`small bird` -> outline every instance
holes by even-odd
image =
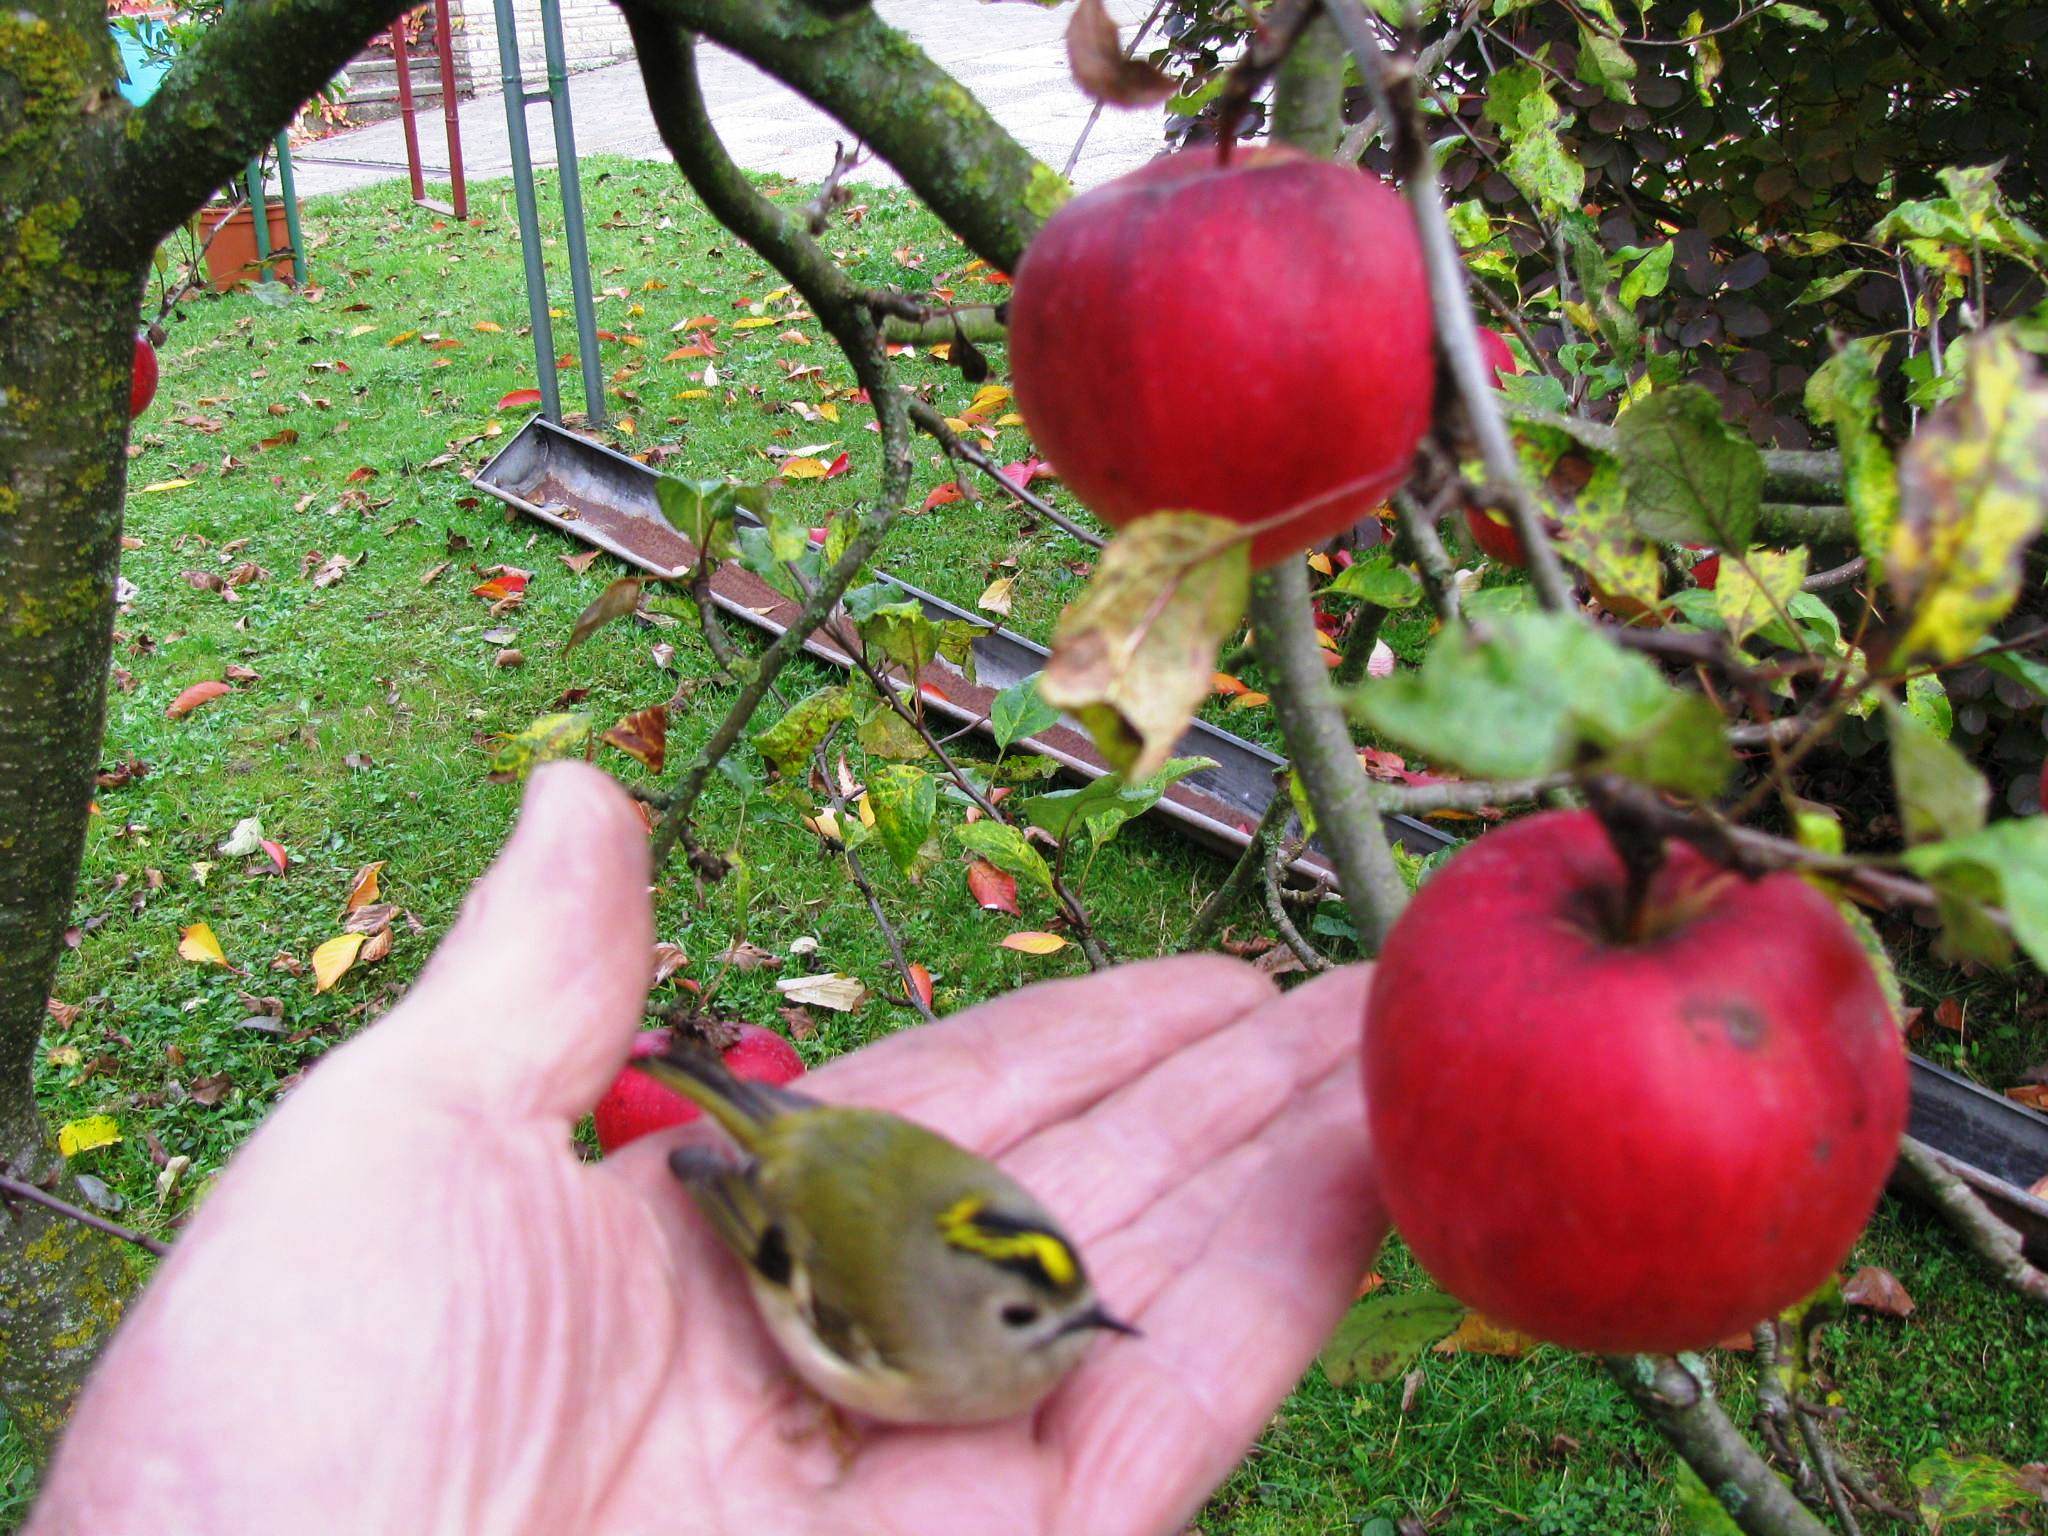
[[[784,1089],[735,1079],[711,1053],[680,1043],[634,1065],[698,1104],[734,1140],[742,1157],[699,1145],[675,1149],[669,1162],[717,1233],[744,1263],[759,1312],[793,1369],[819,1396],[858,1415],[893,1424],[944,1425],[995,1421],[1031,1410],[1078,1363],[1096,1332],[1137,1333],[1100,1305],[1077,1252],[1035,1199],[988,1161],[887,1111],[827,1105]]]

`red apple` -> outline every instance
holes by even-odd
[[[1405,203],[1378,179],[1277,145],[1235,150],[1226,165],[1207,147],[1158,160],[1067,203],[1039,231],[1015,272],[1007,328],[1015,394],[1037,444],[1070,490],[1103,520],[1120,527],[1154,510],[1198,510],[1252,525],[1300,509],[1253,539],[1252,560],[1265,566],[1352,526],[1403,481],[1431,414],[1434,378],[1430,308],[1419,244]]]
[[[131,383],[131,419],[138,418],[153,400],[159,381],[159,364],[156,351],[147,338],[138,335],[135,339]]]
[[[1506,337],[1498,331],[1483,327],[1478,329],[1478,338],[1483,360],[1490,368],[1493,376],[1491,381],[1496,388],[1502,387],[1503,376],[1518,375],[1521,371]]]
[[[593,1111],[598,1145],[607,1154],[628,1143],[657,1130],[694,1121],[701,1113],[694,1103],[629,1066],[618,1074]],[[754,1025],[739,1025],[739,1039],[721,1054],[726,1067],[739,1079],[779,1085],[790,1082],[803,1073],[804,1067],[792,1044],[774,1032]],[[669,1030],[644,1030],[633,1043],[632,1058],[636,1060],[663,1052],[669,1044]]]
[[[1420,1261],[1444,1287],[1497,1321],[1579,1350],[1660,1352],[1708,1346],[1806,1296],[1836,1270],[1867,1221],[1894,1161],[1908,1106],[1901,1037],[1859,939],[1821,893],[1789,872],[1747,882],[1674,843],[1652,883],[1634,935],[1619,932],[1624,870],[1599,822],[1587,812],[1540,813],[1480,837],[1423,886],[1388,938],[1373,979],[1363,1056],[1371,1132],[1388,1211]]]

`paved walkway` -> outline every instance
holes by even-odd
[[[1064,166],[1092,106],[1070,79],[1062,36],[1072,8],[965,0],[874,0],[882,17],[908,33],[975,94],[1025,147],[1057,169]],[[746,62],[707,44],[701,60],[706,96],[726,143],[741,165],[810,182],[823,178],[833,163],[834,141],[850,137],[834,120]],[[669,159],[651,120],[637,65],[631,61],[571,76],[569,87],[578,156],[609,153],[654,160]],[[395,119],[321,140],[293,158],[301,197],[358,187],[406,175],[402,123]],[[1073,178],[1090,187],[1143,163],[1164,148],[1157,111],[1105,109],[1090,134]],[[466,171],[472,181],[509,176],[511,167],[503,99],[495,92],[460,103],[460,131]],[[446,161],[439,111],[422,111],[418,125],[429,178],[445,177]],[[531,151],[537,166],[557,164],[550,115],[543,102],[527,112]],[[1150,8],[1145,0],[1110,0],[1109,9],[1129,31]],[[884,166],[857,172],[855,180],[892,181]]]

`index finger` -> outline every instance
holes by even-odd
[[[1033,985],[872,1045],[806,1076],[802,1090],[819,1098],[891,1109],[986,1154],[997,1155],[1035,1131],[1078,1114],[1176,1052],[1226,1027],[1277,996],[1272,981],[1243,962],[1216,955],[1187,955],[1121,965],[1093,975]]]

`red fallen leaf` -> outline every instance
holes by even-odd
[[[657,705],[628,715],[615,726],[602,733],[600,740],[625,752],[639,761],[653,773],[659,774],[664,768],[668,715],[666,705]]]
[[[502,396],[496,406],[500,410],[537,405],[541,402],[542,394],[537,388],[525,388],[511,391]]]
[[[1903,1318],[1911,1315],[1915,1309],[1915,1303],[1900,1281],[1887,1270],[1877,1266],[1864,1266],[1856,1271],[1843,1286],[1842,1295],[1845,1303],[1892,1317]]]
[[[287,852],[281,844],[273,840],[263,839],[260,845],[280,874],[285,873],[289,863]]]
[[[530,578],[526,574],[508,571],[495,576],[471,589],[472,594],[480,596],[494,602],[516,594],[522,594]]]
[[[233,691],[227,683],[219,681],[206,681],[191,685],[179,693],[165,711],[166,718],[181,719],[203,704]]]
[[[1016,900],[1017,880],[985,859],[976,858],[967,865],[967,881],[970,892],[981,908],[1021,916]]]
[[[918,685],[920,693],[927,697],[946,702],[951,702],[950,697],[940,686],[929,682],[922,682]]]
[[[618,342],[619,336],[615,333],[604,329],[600,329],[594,332],[595,337],[601,341]]]
[[[287,428],[272,436],[263,439],[258,443],[259,450],[266,451],[294,445],[298,442],[300,435],[296,429]]]
[[[343,483],[352,484],[363,482],[377,477],[379,472],[376,468],[368,466],[360,466],[348,474]]]
[[[1217,671],[1212,674],[1212,691],[1226,697],[1234,697],[1245,694],[1251,691],[1246,684],[1232,674]]]
[[[965,492],[957,482],[948,482],[937,487],[927,496],[920,510],[929,511],[938,506],[945,505],[963,498]]]
[[[1056,478],[1056,473],[1047,462],[1034,455],[1004,466],[999,470],[1002,476],[1021,489],[1027,489],[1037,478]]]
[[[2040,1111],[2048,1112],[2048,1087],[2040,1084],[2023,1084],[2005,1090],[2005,1095],[2017,1102]]]
[[[1964,1012],[1959,1002],[1952,997],[1942,999],[1934,1009],[1934,1021],[1944,1028],[1953,1032],[1962,1033],[1964,1026]]]
[[[834,478],[847,472],[849,467],[849,454],[843,450],[837,457],[828,464],[823,478]]]
[[[926,1011],[931,1011],[933,999],[933,982],[928,969],[920,963],[912,962],[907,966],[906,987],[922,1005]]]

